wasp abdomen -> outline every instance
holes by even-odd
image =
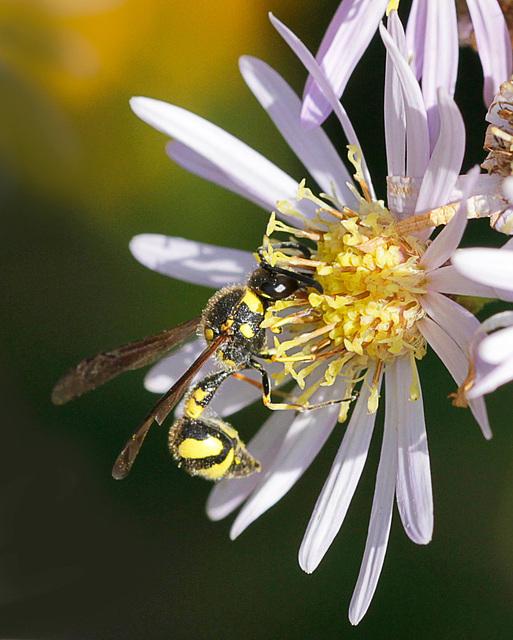
[[[223,477],[242,477],[260,470],[260,463],[252,457],[246,449],[237,432],[231,425],[219,419],[211,417],[199,420],[185,417],[177,421],[172,427],[169,434],[169,446],[173,456],[180,466],[192,475],[197,475],[212,481],[216,481]]]

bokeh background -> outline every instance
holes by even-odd
[[[72,364],[97,352],[161,330],[198,314],[213,291],[165,278],[140,266],[128,252],[129,239],[140,232],[164,233],[253,251],[259,245],[267,216],[256,207],[175,167],[164,153],[165,138],[137,119],[127,107],[131,95],[147,95],[179,104],[227,128],[299,179],[305,174],[237,73],[237,58],[245,53],[265,58],[300,92],[306,75],[266,19],[270,9],[315,50],[338,3],[334,0],[216,0],[0,0],[0,122],[1,274],[0,389],[3,414],[0,456],[0,638],[78,639],[393,638],[511,638],[513,633],[513,444],[511,387],[496,392],[488,402],[495,438],[485,443],[469,412],[453,408],[446,397],[455,387],[437,357],[429,355],[421,364],[434,483],[436,518],[434,541],[422,548],[407,540],[396,514],[382,577],[369,612],[357,629],[348,625],[347,610],[363,553],[379,453],[381,428],[377,429],[370,458],[344,527],[315,575],[306,576],[296,562],[304,529],[343,432],[339,428],[297,486],[234,543],[228,537],[230,522],[210,523],[203,512],[209,486],[178,471],[168,458],[166,429],[154,427],[128,480],[115,482],[109,473],[123,443],[156,399],[142,388],[142,372],[127,374],[94,393],[64,407],[52,407],[49,397],[53,384]],[[377,38],[355,73],[344,101],[360,137],[379,191],[383,196],[385,170],[382,125],[383,49]],[[457,99],[466,119],[469,139],[465,170],[483,158],[484,113],[480,65],[474,51],[462,51]],[[266,417],[265,408],[255,405],[233,419],[246,440]],[[501,243],[480,221],[465,242],[494,245]],[[326,124],[344,153],[344,141],[335,122]]]

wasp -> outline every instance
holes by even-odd
[[[237,431],[230,423],[205,412],[224,379],[243,370],[254,369],[260,373],[264,405],[272,409],[288,408],[301,410],[315,408],[320,405],[273,404],[271,400],[271,386],[268,374],[260,360],[268,360],[266,331],[261,325],[269,305],[297,294],[299,290],[313,288],[323,293],[322,285],[309,275],[272,265],[266,260],[264,247],[258,249],[259,266],[250,274],[245,284],[228,286],[217,292],[208,302],[203,314],[160,333],[99,354],[80,363],[61,378],[53,389],[52,400],[54,404],[61,405],[107,382],[124,371],[137,369],[160,360],[196,332],[204,336],[207,345],[204,351],[152,409],[124,446],[113,467],[112,474],[115,479],[123,479],[128,475],[151,425],[155,422],[161,425],[185,393],[183,416],[174,422],[169,431],[169,448],[174,458],[188,473],[215,481],[221,478],[246,476],[260,470],[260,463],[248,452]],[[215,353],[221,368],[191,386],[191,381],[203,364]],[[298,250],[306,259],[311,255],[309,248],[297,242],[275,243],[273,248]]]

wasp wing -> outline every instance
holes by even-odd
[[[211,343],[166,394],[160,399],[128,441],[118,457],[113,467],[112,476],[116,479],[124,479],[128,474],[150,428],[154,419],[160,426],[182,397],[194,376],[207,359],[211,356],[228,336],[224,333]]]
[[[57,405],[61,405],[107,382],[124,371],[133,370],[153,363],[161,358],[195,332],[201,321],[201,315],[156,335],[144,338],[112,350],[104,352],[83,361],[63,376],[54,387],[52,394],[52,402]]]

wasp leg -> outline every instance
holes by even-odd
[[[300,251],[304,256],[307,260],[311,257],[312,253],[311,249],[302,243],[295,241],[289,241],[285,242],[275,243],[272,245],[273,249],[282,249],[286,248],[293,249]],[[265,247],[261,247],[257,250],[261,261],[265,262],[263,255]]]
[[[202,414],[212,400],[222,382],[228,377],[233,374],[233,371],[228,369],[213,373],[207,376],[194,385],[186,395],[184,409],[184,414],[193,420],[197,420]]]
[[[256,360],[251,359],[248,366],[258,371],[262,375],[263,398],[263,402],[266,407],[272,410],[294,410],[301,412],[323,408],[334,404],[338,404],[355,399],[355,396],[330,400],[314,404],[302,403],[275,403],[271,401],[271,385],[269,375],[261,363]]]

